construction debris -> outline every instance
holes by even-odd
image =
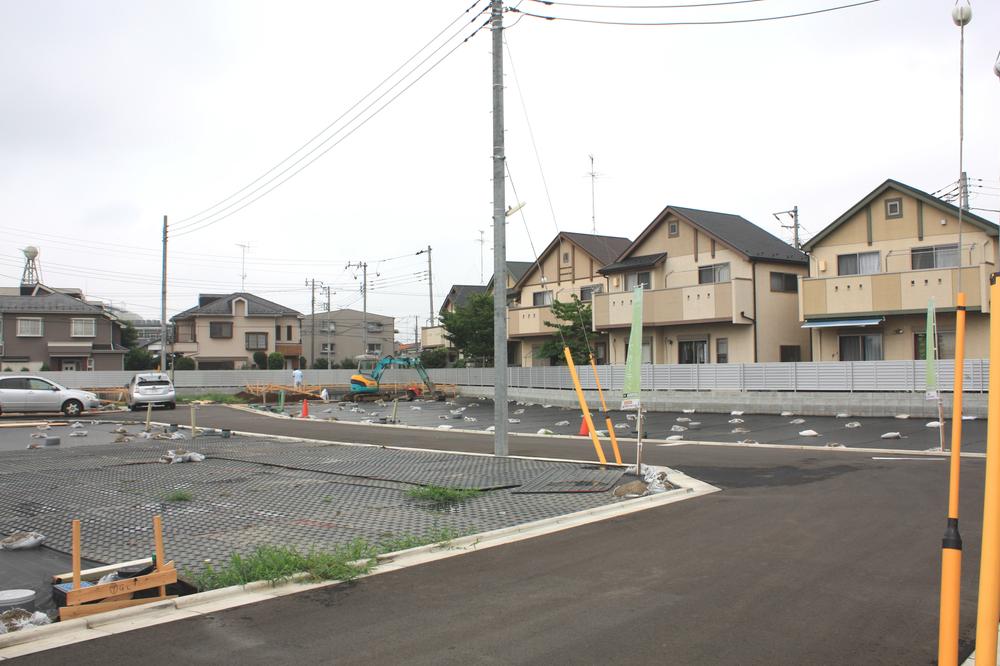
[[[0,540],[0,550],[21,550],[35,548],[41,545],[45,539],[44,535],[38,532],[32,531],[18,531]]]
[[[881,439],[901,439],[902,437],[901,432],[888,432],[881,435]]]
[[[50,624],[51,620],[45,613],[38,611],[30,612],[22,608],[13,608],[0,613],[0,634],[10,633],[18,631],[31,626],[40,626]]]
[[[817,431],[809,429],[798,432],[799,435],[805,437],[814,437],[820,435]]]
[[[845,424],[845,427],[850,429],[857,428],[861,427],[862,425],[860,422],[856,421],[852,421]]]
[[[805,423],[805,419],[801,418],[796,418],[789,421],[789,424],[796,425],[800,425]]]
[[[160,462],[173,464],[177,463],[194,462],[201,462],[205,460],[206,456],[202,454],[181,449],[169,450],[160,458]]]

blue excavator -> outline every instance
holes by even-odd
[[[444,400],[444,393],[437,390],[420,360],[389,355],[381,358],[371,355],[358,356],[358,372],[350,377],[350,390],[345,399],[355,402],[366,400],[383,399],[402,399],[410,401],[427,394],[438,400]],[[394,367],[416,370],[423,384],[407,384],[403,388],[384,392],[381,387],[381,379],[386,370]]]

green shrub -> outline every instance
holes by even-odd
[[[312,368],[317,369],[328,369],[328,359],[324,358],[319,358],[314,361]]]
[[[448,506],[480,495],[479,489],[467,489],[453,488],[431,485],[426,486],[417,486],[407,491],[407,496],[413,499],[428,501],[439,506]]]
[[[190,357],[179,357],[174,359],[173,364],[173,368],[176,370],[194,370],[196,366],[194,359]]]
[[[253,359],[256,366],[260,369],[267,369],[268,357],[266,351],[255,351],[253,354]]]
[[[268,362],[268,369],[284,369],[284,355],[279,352],[273,352],[267,356]]]

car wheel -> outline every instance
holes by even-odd
[[[167,403],[167,409],[172,410],[173,410],[176,408],[176,404],[173,402],[169,402],[171,403]]]
[[[62,412],[67,416],[72,417],[79,416],[83,410],[83,406],[81,402],[77,400],[67,400],[62,407]]]

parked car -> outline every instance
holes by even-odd
[[[128,392],[127,403],[129,408],[133,410],[144,408],[148,405],[163,406],[169,409],[175,409],[175,390],[168,375],[164,373],[141,373],[135,375],[127,386]]]
[[[0,413],[21,412],[62,412],[69,416],[77,416],[86,410],[100,408],[100,401],[94,393],[64,387],[46,378],[31,376],[17,375],[19,376],[0,376]]]

